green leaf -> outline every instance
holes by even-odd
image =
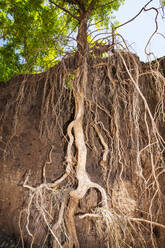
[[[73,18],[73,16],[80,17],[79,4],[74,1],[54,0],[54,4],[49,0],[1,0],[0,3],[0,30],[1,44],[0,65],[4,74],[0,78],[8,79],[15,74],[28,72],[33,73],[46,70],[57,63],[60,57],[66,53],[76,49],[77,45],[74,41],[69,38],[71,34],[74,39],[76,38],[79,23],[77,19]],[[113,10],[117,10],[124,1],[122,0],[115,0],[111,4],[109,0],[96,0],[88,20],[88,23],[94,23],[99,22],[96,27],[97,30],[101,27],[105,27],[107,30],[111,29],[111,25],[114,21]],[[83,0],[84,9],[88,10],[92,0]]]

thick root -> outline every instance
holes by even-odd
[[[78,204],[78,201],[84,197],[89,188],[95,188],[100,191],[100,192],[102,196],[102,203],[103,207],[107,208],[108,207],[107,200],[107,196],[105,190],[98,184],[91,181],[86,171],[86,164],[87,150],[85,142],[83,129],[82,125],[84,112],[84,98],[83,89],[81,92],[81,90],[78,92],[74,92],[75,102],[76,108],[75,115],[75,119],[72,123],[72,124],[71,128],[68,128],[68,135],[70,138],[70,142],[72,139],[71,129],[72,127],[74,131],[75,143],[77,150],[77,161],[76,174],[78,181],[78,185],[77,189],[70,192],[70,199],[69,204],[67,210],[66,221],[70,239],[69,242],[69,248],[73,248],[74,247],[79,248],[79,244],[77,236],[75,224],[74,219],[75,212]],[[69,146],[69,150],[71,151],[71,146]]]
[[[73,198],[71,197],[69,201],[68,207],[66,213],[66,224],[68,229],[69,237],[69,248],[74,248],[72,247],[79,248],[79,242],[77,236],[75,224],[74,220],[74,216],[78,203],[79,200],[75,198]]]

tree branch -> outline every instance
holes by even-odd
[[[114,2],[116,1],[114,0],[107,3],[108,4],[97,5],[96,8],[100,8],[105,7],[113,3]]]
[[[72,4],[80,5],[78,4],[80,4],[78,0],[66,0],[64,1]]]
[[[49,2],[53,4],[58,8],[62,10],[68,14],[73,18],[79,21],[81,19],[77,16],[73,15],[70,11],[65,8],[64,8],[61,6],[60,6],[53,1],[54,0],[49,0]]]
[[[145,8],[154,0],[150,0],[137,14],[132,18],[124,23],[114,28],[114,31],[119,28],[131,22],[135,19],[141,14],[144,9],[145,11]]]
[[[154,10],[156,12],[155,21],[155,30],[150,37],[145,47],[145,51],[146,55],[150,55],[154,53],[149,53],[147,52],[147,48],[150,43],[151,40],[156,33],[157,33],[158,29],[158,20],[157,20],[159,13],[157,9],[153,7],[152,7],[148,9],[144,8],[144,12],[145,10],[146,12],[152,10]]]
[[[90,14],[93,8],[96,1],[97,0],[92,0],[87,10],[88,16]]]
[[[81,0],[64,0],[67,2],[71,4],[76,4],[74,5],[80,6],[78,7],[84,11],[85,11],[85,9],[84,5]]]
[[[96,1],[97,0],[92,0],[88,7],[88,9],[86,10],[84,18],[87,19],[88,19],[93,8]]]

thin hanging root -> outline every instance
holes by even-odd
[[[112,247],[119,248],[122,244],[127,244],[128,240],[133,242],[132,243],[132,244],[136,244],[136,235],[139,235],[141,238],[140,243],[138,243],[142,245],[137,247],[146,247],[146,242],[141,234],[142,230],[142,228],[145,228],[143,224],[147,224],[151,226],[156,226],[165,229],[165,226],[156,222],[149,220],[139,218],[135,218],[124,215],[119,214],[114,211],[114,209],[105,209],[101,207],[101,208],[96,207],[92,213],[87,213],[79,216],[80,219],[87,218],[91,218],[95,219],[95,223],[97,232],[100,237],[100,238],[104,239],[109,240],[108,243],[110,243]],[[128,245],[126,245],[126,247],[131,247]],[[153,238],[153,242],[154,244],[154,240]],[[121,247],[125,247],[125,245],[124,246]]]
[[[67,133],[69,138],[69,142],[67,147],[67,151],[66,160],[67,164],[72,165],[73,161],[72,149],[73,141],[74,143],[74,138],[72,134],[72,129],[74,125],[75,121],[76,120],[72,121],[69,125],[67,129]],[[70,167],[71,166],[67,167],[70,168]]]
[[[64,198],[61,204],[60,210],[59,213],[58,221],[53,225],[52,230],[55,235],[58,229],[61,225],[63,221],[64,215],[64,213],[66,205],[68,199],[67,195],[65,196],[64,197]],[[53,243],[53,248],[56,248],[58,244],[56,236],[54,236]]]
[[[43,168],[43,178],[45,184],[46,182],[46,169],[47,165],[51,165],[52,163],[52,152],[54,149],[55,148],[53,144],[51,147],[51,149],[49,153],[49,161],[46,161]]]
[[[29,228],[29,221],[32,204],[34,200],[36,201],[37,205],[37,207],[35,207],[43,213],[41,214],[44,218],[44,220],[52,235],[54,240],[53,241],[53,247],[56,247],[57,243],[58,245],[58,246],[62,247],[55,234],[57,230],[61,224],[63,219],[64,212],[66,205],[67,200],[67,196],[64,196],[64,199],[61,205],[61,208],[59,214],[59,218],[57,222],[53,227],[54,228],[50,228],[49,224],[47,221],[44,210],[42,209],[42,205],[45,205],[43,204],[38,202],[39,196],[41,197],[43,203],[45,189],[46,190],[48,190],[48,192],[53,192],[53,188],[60,184],[67,178],[70,173],[72,165],[73,165],[72,160],[67,159],[69,160],[66,162],[68,162],[65,174],[60,178],[53,183],[47,183],[46,180],[46,165],[52,163],[52,159],[51,157],[52,151],[54,148],[54,146],[52,146],[52,147],[49,154],[49,161],[45,163],[43,170],[43,173],[44,183],[40,185],[37,187],[33,187],[27,184],[30,174],[28,175],[27,176],[24,182],[23,187],[27,188],[31,191],[31,195],[30,200],[28,206],[27,213],[27,220],[26,229],[28,233],[32,238],[32,241],[31,246],[32,246],[34,238],[34,237],[30,231]],[[70,159],[70,155],[71,157],[70,150],[69,150],[67,154]],[[72,136],[70,142],[73,143]],[[42,198],[43,196],[43,200]]]
[[[95,124],[92,126],[95,128],[96,132],[97,133],[102,145],[103,145],[104,149],[103,157],[100,163],[100,164],[105,170],[106,172],[107,170],[107,166],[106,168],[105,164],[107,160],[107,158],[109,151],[108,146],[105,141],[102,135],[101,134],[101,133]]]
[[[161,135],[157,127],[155,122],[154,117],[153,117],[148,104],[142,92],[139,87],[138,83],[134,79],[131,73],[130,72],[130,71],[121,53],[119,53],[120,56],[122,60],[126,70],[132,82],[140,96],[144,103],[146,109],[151,120],[152,125],[154,133],[157,134],[159,142],[160,142],[164,147],[165,141]]]

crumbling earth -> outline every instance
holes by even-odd
[[[0,154],[1,158],[0,163],[0,226],[1,234],[14,235],[20,238],[20,244],[29,247],[79,247],[83,248],[102,247],[164,247],[165,239],[165,176],[164,152],[165,144],[165,114],[164,110],[165,62],[164,58],[154,62],[145,64],[140,62],[137,56],[130,53],[123,53],[117,52],[112,56],[106,58],[94,57],[88,58],[85,71],[88,83],[84,97],[74,91],[74,84],[82,72],[77,69],[76,57],[72,56],[64,59],[57,65],[44,73],[33,75],[22,75],[12,78],[9,82],[0,84]],[[77,143],[81,138],[82,134],[85,142],[80,142],[87,154],[83,179],[81,185],[77,172],[77,163],[80,156]],[[76,138],[74,126],[78,110],[79,100],[84,102],[83,107],[82,130],[80,125],[77,132],[80,136]],[[74,194],[79,195],[79,199],[72,197]]]

